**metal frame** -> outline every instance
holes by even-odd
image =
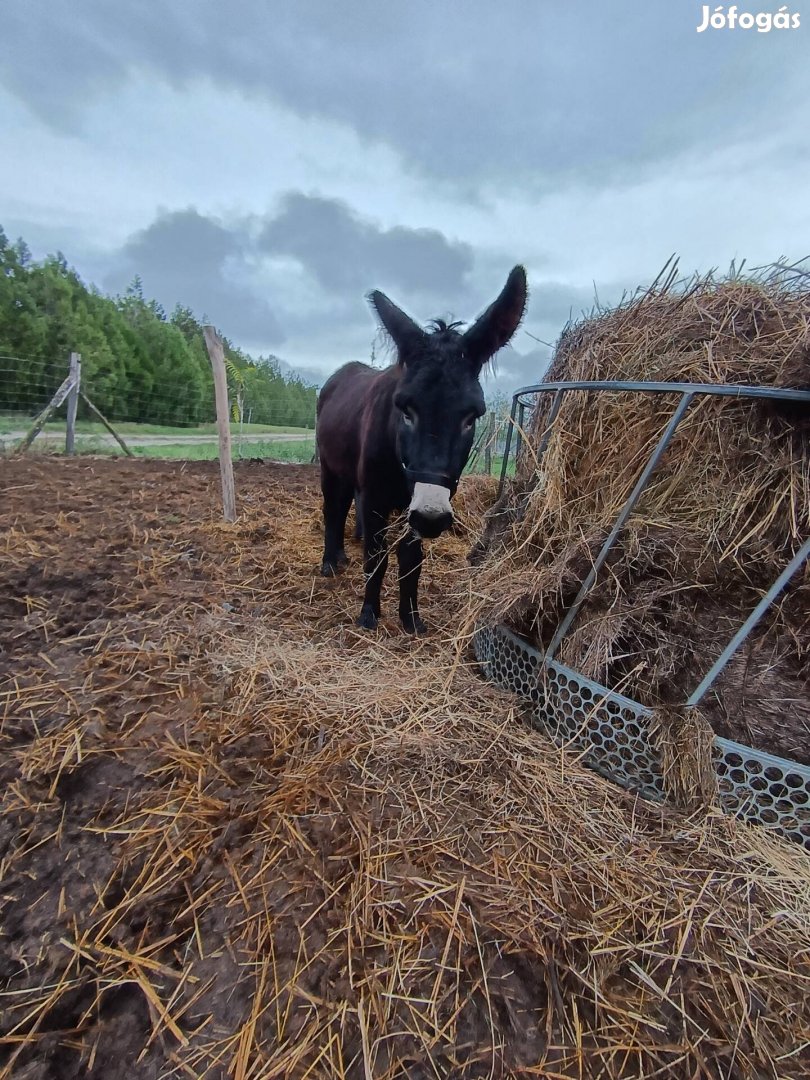
[[[679,400],[672,415],[616,519],[576,597],[555,631],[546,653],[536,656],[547,672],[564,669],[554,659],[583,604],[618,535],[633,511],[695,396],[705,396],[801,402],[810,406],[810,391],[745,385],[663,382],[582,380],[578,381],[552,381],[521,388],[513,396],[498,495],[503,493],[514,428],[521,440],[525,438],[524,422],[527,410],[536,407],[536,394],[553,393],[547,425],[541,437],[535,456],[539,465],[549,444],[565,393],[571,391],[630,392],[678,394]],[[800,567],[810,556],[810,537],[807,537],[708,670],[685,704],[688,708],[698,705],[729,661]],[[786,759],[777,759],[739,744],[716,739],[717,753],[742,754],[748,762],[768,760],[763,768],[792,768],[810,777],[810,771]],[[622,698],[643,718],[649,711],[637,703]],[[583,685],[589,682],[582,676],[569,671],[567,677],[574,677]],[[615,695],[605,688],[600,688],[605,695]]]
[[[546,451],[565,392],[580,390],[614,392],[675,393],[681,395],[676,408],[636,482],[571,606],[556,629],[545,655],[548,662],[554,658],[584,602],[620,531],[626,523],[694,398],[702,395],[747,399],[783,400],[806,403],[810,409],[810,391],[742,385],[668,382],[620,381],[585,381],[552,381],[521,388],[514,394],[498,493],[500,498],[505,481],[513,429],[517,428],[520,439],[525,438],[524,424],[526,409],[536,407],[528,396],[543,393],[554,393],[548,421],[536,453],[538,465]],[[774,582],[711,667],[686,704],[692,706],[700,702],[739,646],[745,641],[765,612],[810,554],[809,537]]]
[[[550,413],[548,425],[537,451],[538,461],[544,453],[565,392],[580,390],[591,390],[611,392],[629,391],[655,393],[677,393],[691,396],[700,395],[792,401],[810,403],[810,391],[771,387],[761,387],[746,385],[640,381],[575,380],[571,381],[551,381],[522,387],[513,394],[507,438],[498,491],[500,497],[505,482],[512,439],[512,430],[518,426],[521,439],[523,435],[525,410],[535,408],[536,402],[528,400],[529,395],[554,392],[555,396]]]
[[[667,795],[662,755],[649,726],[654,712],[618,692],[609,689],[554,660],[547,661],[544,655],[506,628],[482,626],[476,630],[473,640],[474,652],[488,679],[527,700],[530,720],[561,749],[572,750],[590,769],[649,801],[662,802]],[[719,800],[724,812],[770,829],[803,846],[810,854],[810,767],[730,740],[714,737],[711,760],[717,777]]]

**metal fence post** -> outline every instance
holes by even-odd
[[[517,410],[517,394],[513,398],[509,421],[507,427],[506,441],[500,476],[498,491],[498,498],[503,493],[507,472],[510,449]]]

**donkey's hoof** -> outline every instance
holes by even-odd
[[[361,628],[369,630],[373,630],[377,628],[378,622],[378,617],[370,607],[364,606],[361,611],[360,615],[357,620],[357,625]]]
[[[340,570],[345,567],[349,564],[349,559],[344,550],[338,552],[336,559],[337,566]]]
[[[406,633],[413,635],[423,635],[428,633],[428,629],[426,625],[418,615],[409,614],[405,616],[401,616],[401,623]]]
[[[336,576],[337,570],[335,564],[325,561],[322,564],[320,572],[322,576],[327,578]]]

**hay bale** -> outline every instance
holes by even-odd
[[[579,671],[654,708],[681,704],[810,531],[809,411],[805,405],[714,397],[696,397],[601,572],[558,657]],[[476,552],[480,618],[503,622],[541,646],[547,646],[674,410],[679,395],[579,392],[566,393],[542,462],[542,484],[535,452],[547,427],[552,395],[541,396],[518,460],[517,474],[490,515],[484,537]],[[564,330],[548,378],[552,380],[632,380],[751,384],[810,389],[810,277],[779,269],[754,280],[697,278],[683,285],[670,279]],[[705,714],[715,732],[803,762],[810,762],[810,573],[800,571],[704,701]]]
[[[666,791],[673,802],[685,809],[695,811],[709,808],[715,803],[718,793],[717,777],[712,760],[713,729],[698,707],[666,706],[654,710],[649,726],[650,738],[661,754],[663,778]]]

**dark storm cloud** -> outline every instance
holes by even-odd
[[[576,5],[540,3],[535,0],[471,0],[462,6],[415,0],[399,5],[360,0],[348,5],[326,0],[271,5],[255,0],[230,4],[209,0],[184,5],[158,0],[73,0],[69,3],[29,0],[4,6],[0,81],[50,124],[80,132],[82,108],[103,93],[113,92],[134,70],[179,86],[198,76],[284,105],[302,116],[322,116],[347,124],[363,136],[389,143],[422,171],[471,189],[483,179],[544,184],[543,178],[573,173],[601,185],[611,173],[627,171],[694,146],[730,142],[774,123],[809,89],[803,32],[696,32],[702,5],[625,0],[620,5],[588,0]]]
[[[291,192],[284,199],[279,213],[264,226],[259,237],[259,247],[268,253],[294,256],[328,291],[340,293],[350,290],[357,293],[375,287],[399,289],[410,296],[439,292],[452,299],[463,293],[466,276],[473,266],[473,251],[468,245],[450,242],[441,232],[431,229],[413,229],[400,226],[385,229],[363,219],[344,202]]]
[[[542,380],[551,361],[551,348],[538,347],[527,352],[520,353],[516,348],[505,350],[498,358],[498,388],[510,393],[523,386],[536,384]]]
[[[104,279],[107,286],[122,291],[137,273],[142,279],[146,295],[156,297],[169,311],[177,301],[212,319],[228,336],[264,351],[283,344],[283,353],[294,363],[300,345],[322,342],[326,363],[336,347],[335,359],[366,359],[375,337],[379,356],[387,355],[385,341],[364,298],[370,287],[384,287],[420,324],[442,313],[471,323],[500,292],[510,265],[494,265],[491,255],[478,266],[472,247],[450,243],[441,233],[432,230],[382,229],[365,220],[345,203],[289,192],[274,215],[226,224],[191,209],[161,215],[147,228],[133,235],[112,259]],[[566,323],[594,307],[593,289],[547,281],[532,284],[524,326],[497,358],[498,386],[510,388],[538,381],[546,370],[553,346]],[[281,275],[286,287],[268,288],[273,300],[272,311],[260,291],[261,273]],[[280,257],[298,262],[302,273],[291,288],[289,263],[273,263]],[[606,287],[604,299],[616,302],[624,289],[621,282]]]
[[[122,291],[137,273],[141,278],[146,296],[157,298],[169,312],[178,303],[190,307],[200,316],[204,314],[231,337],[276,344],[285,339],[275,314],[252,290],[239,284],[233,275],[249,252],[249,241],[240,226],[228,227],[191,209],[161,215],[150,225],[130,238],[115,258],[106,277],[108,287]]]
[[[470,319],[482,305],[469,295],[468,276],[474,265],[473,248],[451,242],[436,230],[396,227],[385,230],[364,219],[344,203],[292,192],[283,197],[276,214],[225,223],[192,209],[160,214],[148,227],[132,235],[117,253],[109,256],[102,278],[108,288],[122,292],[137,273],[141,277],[146,295],[158,299],[168,311],[178,302],[211,319],[229,336],[265,350],[283,342],[294,348],[296,338],[316,338],[334,331],[371,342],[376,325],[364,296],[374,287],[389,288],[402,303],[415,306],[414,317],[423,320],[442,313],[448,304],[458,304]],[[261,293],[265,274],[284,287],[268,290],[273,299],[272,311]],[[298,262],[302,272],[296,276],[279,258]]]

